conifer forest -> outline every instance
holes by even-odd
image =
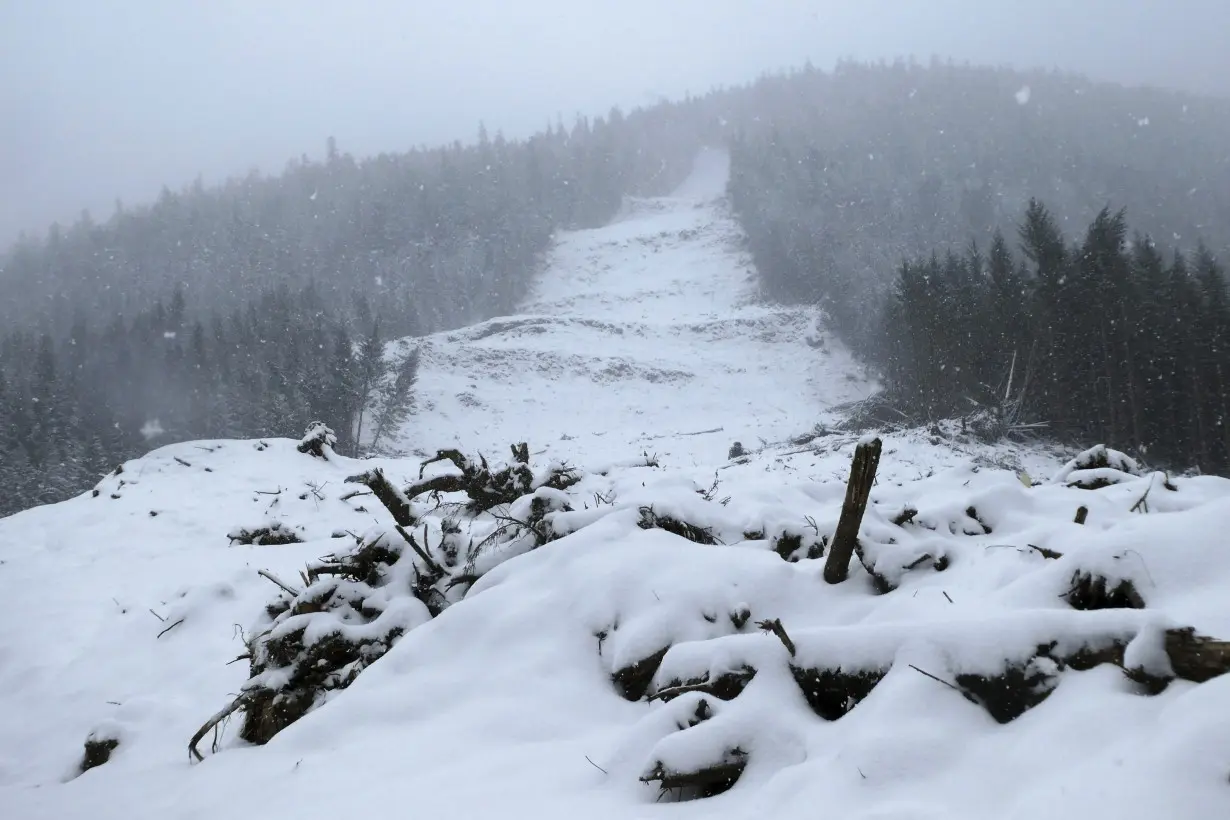
[[[164,189],[156,201],[21,236],[0,259],[0,515],[81,493],[119,463],[170,441],[300,435],[309,423],[323,419],[338,433],[340,451],[357,456],[389,446],[391,429],[413,421],[417,355],[390,368],[385,348],[509,313],[523,300],[556,232],[601,226],[616,216],[627,197],[666,195],[686,176],[700,148],[718,145],[730,153],[729,206],[743,231],[766,301],[821,305],[835,334],[880,378],[886,408],[919,421],[966,417],[992,435],[1036,435],[1081,442],[1096,440],[1168,469],[1230,474],[1230,305],[1224,261],[1230,251],[1230,100],[1092,82],[1076,75],[961,66],[935,61],[811,66],[698,96],[549,125],[525,140],[479,130],[470,142],[357,158],[330,139],[321,158],[291,161],[282,172]]]

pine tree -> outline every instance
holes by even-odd
[[[412,409],[413,395],[412,391],[417,381],[420,355],[420,348],[416,347],[403,359],[397,370],[396,378],[388,388],[381,393],[379,410],[375,417],[371,448],[376,449],[383,438],[399,429]]]
[[[350,415],[347,420],[353,422],[354,435],[353,442],[353,456],[358,457],[362,441],[363,424],[368,405],[388,369],[383,350],[384,346],[380,334],[380,322],[378,318],[373,322],[371,331],[361,344],[354,366],[355,371],[354,388],[350,404]]]

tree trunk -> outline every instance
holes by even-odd
[[[854,455],[842,510],[823,573],[825,581],[831,584],[841,583],[848,577],[849,565],[857,545],[858,534],[874,481],[882,448],[882,441],[878,438],[857,445]]]

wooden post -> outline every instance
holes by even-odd
[[[861,442],[856,446],[842,510],[832,544],[827,557],[823,575],[826,582],[833,584],[842,582],[848,577],[849,565],[857,545],[858,534],[874,481],[883,443],[878,437],[868,441]]]

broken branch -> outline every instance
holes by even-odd
[[[260,576],[265,578],[273,583],[291,595],[296,596],[300,593],[299,592],[283,582],[266,570],[262,569],[257,571]]]
[[[191,757],[195,757],[198,762],[203,761],[203,757],[197,749],[198,744],[210,730],[219,724],[242,706],[244,699],[242,695],[237,697],[226,707],[215,714],[198,729],[191,739],[188,748]]]
[[[764,631],[773,633],[782,643],[793,658],[796,654],[796,646],[784,629],[780,619],[774,619],[757,622],[758,627]]]

